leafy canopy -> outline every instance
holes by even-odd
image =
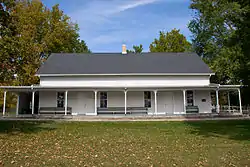
[[[60,52],[69,52],[73,53],[84,52],[90,52],[85,42],[79,39],[79,35],[78,33],[79,29],[77,24],[71,22],[69,17],[65,15],[58,5],[53,6],[52,9],[47,8],[40,0],[2,0],[0,3],[0,85],[29,85],[38,83],[38,77],[34,76],[40,66],[49,56],[53,52],[57,53]],[[8,105],[14,102],[12,97],[9,93],[7,101]],[[0,92],[0,104],[2,101],[2,92]]]
[[[158,39],[154,39],[154,40],[150,45],[150,51],[153,52],[185,52],[190,51],[191,47],[191,44],[189,43],[184,35],[180,33],[180,30],[174,29],[172,31],[164,33],[165,32],[160,31]]]
[[[4,84],[29,85],[38,83],[38,78],[34,76],[37,70],[43,61],[49,57],[50,53],[67,52],[71,53],[78,52],[90,52],[86,44],[83,40],[79,40],[78,30],[79,31],[78,25],[71,22],[69,17],[63,13],[63,11],[59,9],[59,5],[52,6],[52,9],[47,8],[40,0],[23,0],[21,1],[6,1],[0,4],[0,13],[5,17],[0,17],[1,30],[0,43],[1,52],[0,53],[0,66],[2,67],[0,73],[0,83]],[[17,74],[17,79],[13,78],[14,74]]]
[[[242,55],[241,49],[238,44],[233,47],[227,45],[229,39],[234,35],[236,28],[232,20],[232,16],[240,15],[242,11],[239,4],[234,2],[228,2],[228,0],[211,0],[207,1],[199,0],[192,0],[190,8],[194,10],[194,16],[189,25],[189,28],[193,35],[192,38],[193,47],[197,54],[203,58],[209,65],[212,70],[216,72],[216,76],[213,81],[222,84],[240,84],[240,78],[238,77],[239,69],[240,64],[239,59]]]
[[[127,50],[127,53],[142,53],[143,49],[143,45],[141,43],[139,46],[135,45],[133,45],[133,50]]]

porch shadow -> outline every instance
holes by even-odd
[[[245,140],[249,141],[250,139],[250,120],[221,120],[219,121],[195,121],[197,122],[190,121],[183,122],[188,125],[192,127],[190,131],[191,134],[200,135],[206,137],[217,137],[226,138],[234,140],[244,141]]]
[[[13,135],[21,133],[37,133],[43,131],[51,131],[57,129],[56,127],[52,125],[53,121],[19,121],[5,120],[1,120],[0,123],[0,134],[13,134]]]

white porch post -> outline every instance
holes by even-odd
[[[35,95],[35,91],[32,91],[32,115],[34,115],[34,109]]]
[[[216,89],[216,110],[218,114],[220,112],[219,99],[219,89]]]
[[[7,91],[4,91],[4,96],[3,109],[3,115],[5,115],[6,107],[6,99]]]
[[[19,104],[20,96],[21,95],[17,94],[17,98],[16,111],[16,117],[19,113]]]
[[[241,96],[240,87],[238,90],[239,100],[240,112],[242,115],[242,109]]]
[[[94,108],[95,106],[94,110],[96,116],[97,114],[97,91],[94,91],[94,99],[95,97],[94,102]]]
[[[127,110],[127,90],[125,90],[124,93],[125,98],[124,101],[124,108],[125,114],[126,116]]]
[[[68,101],[68,91],[65,91],[65,106],[64,104],[65,110],[65,115],[67,115]]]
[[[154,98],[155,106],[155,115],[157,115],[157,111],[158,113],[157,108],[157,90],[154,90],[154,96],[155,100]]]
[[[183,90],[183,101],[184,113],[186,113],[186,90]]]
[[[228,102],[228,107],[230,111],[231,109],[230,96],[230,92],[229,90],[227,96],[228,100],[227,98]]]

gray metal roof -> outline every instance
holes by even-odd
[[[202,60],[199,56],[194,53],[143,53],[139,54],[131,53],[126,54],[116,53],[87,53],[79,54],[71,53],[73,54],[63,53],[53,53],[47,60],[40,68],[37,73],[38,75],[47,74],[58,74],[62,75],[64,74],[68,75],[73,74],[172,74],[188,74],[193,73],[202,74],[213,73],[209,68]]]

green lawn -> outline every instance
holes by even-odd
[[[67,167],[72,166],[189,166],[209,166],[227,167],[230,166],[239,166],[243,167],[250,166],[250,121],[215,121],[193,122],[118,122],[112,123],[98,122],[94,123],[78,122],[38,122],[12,121],[0,121],[0,165],[7,166],[63,166]]]

